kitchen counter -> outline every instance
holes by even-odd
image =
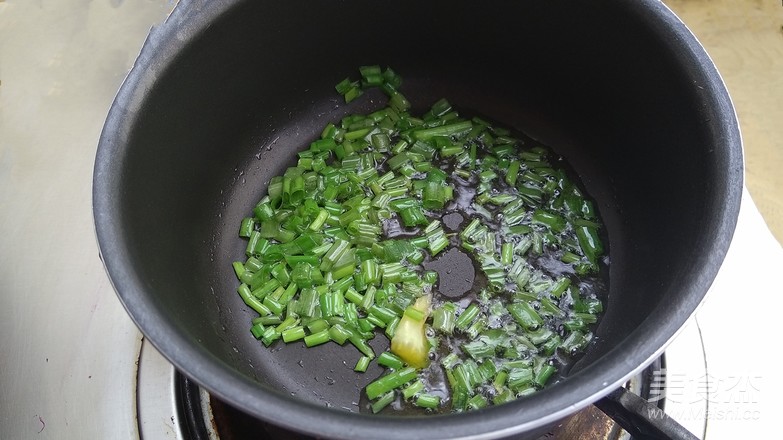
[[[166,1],[21,0],[0,2],[0,213],[0,385],[0,439],[138,439],[136,418],[135,367],[142,338],[115,295],[99,259],[91,211],[92,170],[98,137],[114,96],[135,59],[151,26],[164,20],[174,3]]]
[[[680,17],[697,37],[712,58],[723,78],[732,98],[740,123],[744,145],[746,169],[746,185],[758,208],[778,242],[783,243],[783,157],[783,2],[771,0],[664,0],[666,4]]]
[[[45,439],[138,438],[135,394],[136,372],[141,336],[116,298],[99,259],[91,213],[92,164],[101,127],[115,94],[132,64],[151,25],[162,22],[175,4],[169,0],[0,0],[0,213],[0,394],[0,439],[40,438]],[[725,78],[738,110],[746,146],[747,188],[780,240],[783,236],[782,174],[776,172],[783,163],[783,76],[783,35],[780,31],[783,13],[777,2],[672,0],[667,1],[704,42]],[[745,192],[739,228],[727,261],[706,304],[704,311],[735,300],[746,313],[735,314],[728,331],[762,326],[780,307],[781,290],[775,275],[783,265],[783,252],[766,227],[749,195]],[[759,419],[715,421],[736,438],[742,437],[733,430],[748,429],[761,433],[777,422],[782,381],[773,369],[746,362],[771,347],[762,344],[755,352],[748,341],[743,352],[727,350],[727,375],[761,376]],[[745,303],[749,293],[764,291],[774,299]],[[720,333],[715,335],[713,344],[725,341]],[[161,425],[174,422],[161,415]]]

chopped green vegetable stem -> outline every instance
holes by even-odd
[[[389,98],[386,106],[365,114],[351,114],[328,124],[297,158],[296,164],[270,180],[266,193],[239,225],[238,236],[247,240],[244,260],[231,263],[240,284],[237,292],[244,303],[260,315],[252,320],[250,335],[268,347],[280,340],[312,347],[330,342],[355,348],[361,354],[353,370],[365,373],[373,360],[392,371],[369,384],[365,391],[375,414],[395,401],[433,411],[441,408],[459,411],[505,403],[546,386],[563,362],[585,349],[603,310],[598,279],[607,262],[599,232],[603,226],[593,205],[549,150],[479,117],[465,118],[447,99],[438,100],[421,116],[411,114],[412,103],[401,93],[402,78],[391,69],[369,64],[359,68],[359,79],[344,78],[334,88],[350,104],[371,88],[377,88]],[[470,300],[441,298],[437,293],[455,276],[424,269],[452,247],[468,252],[486,285],[472,291]],[[444,368],[451,395],[444,400],[417,377],[422,368]],[[391,349],[377,356],[368,341],[382,332],[392,341]],[[465,218],[460,231],[440,216],[457,211]],[[567,265],[566,270],[554,271],[555,265]]]

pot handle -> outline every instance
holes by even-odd
[[[652,404],[639,396],[621,387],[616,389],[594,404],[598,408],[622,427],[636,440],[699,440],[698,438],[669,416],[657,406]]]

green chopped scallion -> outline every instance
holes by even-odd
[[[259,315],[251,320],[250,335],[268,348],[279,341],[312,347],[331,342],[360,352],[354,371],[365,372],[376,355],[369,341],[382,332],[391,342],[389,350],[377,356],[379,366],[390,370],[365,388],[374,414],[393,404],[432,410],[474,410],[511,401],[546,386],[557,372],[588,347],[604,307],[601,277],[608,263],[599,233],[604,228],[595,206],[554,153],[534,141],[480,117],[465,117],[446,99],[436,100],[423,115],[410,110],[422,106],[417,95],[413,106],[403,93],[401,77],[392,69],[370,64],[360,67],[358,79],[346,78],[334,86],[347,104],[375,88],[388,98],[382,106],[363,114],[350,112],[373,102],[345,106],[347,116],[329,122],[292,157],[294,165],[269,180],[267,192],[240,221],[238,236],[247,241],[243,259],[231,262],[240,299]],[[478,282],[467,296],[451,299],[444,297],[454,279],[474,277],[465,270],[432,270],[442,260],[447,262],[452,250],[469,254]],[[430,360],[437,359],[446,342],[457,348],[434,363],[445,370],[448,395],[424,381]]]

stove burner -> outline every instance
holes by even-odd
[[[284,429],[253,417],[213,397],[185,376],[177,372],[176,379],[177,396],[179,416],[183,423],[182,438],[192,440],[235,440],[263,438],[285,440],[309,440],[315,438]],[[631,436],[596,407],[592,405],[564,419],[536,440],[600,439],[613,440],[632,440]],[[665,361],[663,355],[638,375],[630,379],[625,388],[645,399],[651,396],[651,385],[654,380],[660,381],[660,375],[656,376],[654,372],[665,371]],[[657,404],[660,409],[664,410],[664,399],[659,399]],[[521,437],[512,437],[508,439],[517,439]]]

